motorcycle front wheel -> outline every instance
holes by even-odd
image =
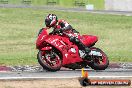
[[[37,55],[37,58],[39,63],[43,68],[44,69],[48,71],[56,71],[60,70],[60,69],[62,65],[62,61],[59,55],[51,50],[49,51],[39,51]]]

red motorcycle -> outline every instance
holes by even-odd
[[[64,67],[75,70],[76,69],[81,69],[81,68],[90,66],[92,69],[97,70],[104,70],[108,67],[109,63],[108,57],[107,56],[101,49],[94,47],[93,47],[98,40],[99,39],[95,36],[89,35],[77,35],[80,37],[78,37],[84,45],[85,45],[91,49],[91,51],[88,56],[84,51],[85,50],[79,50],[79,48],[74,43],[70,42],[69,37],[70,36],[76,36],[76,34],[74,34],[66,32],[60,33],[62,32],[52,32],[48,34],[47,30],[46,28],[42,30],[42,31],[38,36],[36,43],[36,47],[39,51],[37,55],[37,58],[40,65],[45,69],[49,71],[56,71],[60,70],[61,67]]]

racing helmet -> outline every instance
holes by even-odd
[[[52,27],[56,25],[58,21],[57,16],[54,14],[50,14],[46,16],[48,17],[45,18],[45,23],[46,27]]]

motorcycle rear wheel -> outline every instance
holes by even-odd
[[[90,67],[95,70],[104,70],[108,67],[109,63],[108,57],[107,56],[101,49],[94,47],[92,47],[91,50],[95,50],[101,53],[102,55],[102,57],[92,57],[93,61],[91,64],[89,64]]]
[[[39,63],[43,68],[44,69],[48,71],[53,71],[51,72],[58,71],[59,71],[62,65],[62,61],[60,57],[57,53],[54,52],[54,56],[56,57],[52,58],[51,59],[50,53],[53,51],[47,51],[49,52],[45,51],[47,52],[43,51],[39,51],[37,55],[37,58]]]

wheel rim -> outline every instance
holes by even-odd
[[[106,64],[106,56],[102,54],[102,57],[95,57],[94,60],[95,58],[94,62],[100,65],[102,65]]]
[[[55,58],[51,58],[50,54],[46,53],[43,53],[42,51],[41,56],[42,54],[41,58],[43,63],[44,64],[49,67],[55,69],[53,68],[57,68],[61,66],[61,61],[59,56],[55,53],[54,52]]]

